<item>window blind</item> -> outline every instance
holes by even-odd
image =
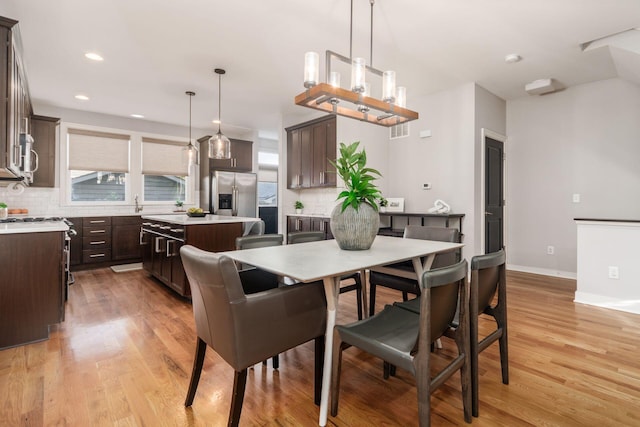
[[[189,168],[188,157],[185,150],[186,143],[173,141],[142,137],[142,175],[161,175],[188,176],[189,172]]]
[[[68,129],[68,170],[98,171],[121,172],[129,173],[129,153],[130,135],[98,132],[75,129]]]

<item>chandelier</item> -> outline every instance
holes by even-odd
[[[320,82],[319,74],[319,55],[315,52],[309,52],[305,53],[304,81],[305,91],[295,97],[295,104],[387,127],[418,119],[418,113],[406,108],[406,87],[396,87],[395,71],[382,71],[373,67],[372,61],[373,49],[373,7],[376,0],[370,0],[371,10],[370,64],[366,65],[365,59],[360,57],[354,58],[352,54],[353,35],[353,0],[351,1],[350,44],[350,53],[349,58],[327,49],[325,57],[326,83]],[[350,90],[340,87],[340,74],[332,69],[332,60],[337,60],[351,65],[351,81]],[[380,99],[371,96],[370,84],[368,77],[369,73],[382,79],[382,95]]]

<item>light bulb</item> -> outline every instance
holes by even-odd
[[[318,53],[314,52],[305,52],[304,78],[304,84],[305,88],[310,88],[316,85],[319,81],[319,57]]]
[[[365,88],[365,84],[366,78],[365,79],[366,69],[366,63],[364,58],[354,58],[352,62],[351,79],[351,89],[353,92],[360,93],[364,92]]]
[[[396,76],[394,71],[384,71],[382,78],[382,101],[391,103],[395,101],[396,89]]]

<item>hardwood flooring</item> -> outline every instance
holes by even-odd
[[[50,340],[0,351],[0,426],[226,426],[234,372],[209,348],[200,385],[192,408],[183,407],[196,343],[191,306],[141,271],[114,274],[110,269],[76,272],[76,284],[71,287],[65,323],[52,327]],[[480,417],[472,419],[474,426],[640,426],[640,316],[573,303],[574,281],[510,272],[508,278],[510,385],[501,384],[497,343],[480,355]],[[344,352],[339,415],[328,419],[331,426],[417,426],[416,384],[410,374],[399,370],[396,377],[384,381],[381,362],[353,348]],[[258,364],[249,371],[241,425],[280,426],[317,426],[318,408],[313,403],[313,342],[280,355],[280,370]],[[432,423],[436,426],[464,425],[458,376],[453,377],[432,396]],[[338,322],[350,322],[356,318],[355,292],[341,295]],[[379,288],[378,309],[400,295]],[[445,356],[454,345],[443,338]],[[491,325],[483,320],[480,331]]]

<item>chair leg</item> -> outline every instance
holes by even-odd
[[[369,316],[373,316],[375,312],[375,308],[376,290],[376,286],[375,284],[370,282],[369,287],[369,294],[370,292],[369,299]]]
[[[238,426],[241,414],[244,395],[245,391],[247,374],[247,369],[235,372],[234,378],[234,382],[232,399],[228,423],[228,427],[236,427]]]
[[[185,407],[188,407],[192,405],[198,385],[205,356],[207,345],[202,339],[198,337],[197,340],[196,348],[193,366],[191,378],[188,391],[187,396],[185,400]]]
[[[321,401],[322,378],[323,374],[324,351],[325,349],[325,336],[319,336],[314,341],[315,346],[314,353],[314,403],[319,406]]]
[[[332,358],[332,364],[331,387],[330,393],[331,405],[331,416],[337,416],[338,410],[339,394],[340,384],[341,368],[343,344],[338,332],[334,331],[333,353]]]
[[[502,325],[502,335],[499,340],[500,354],[501,365],[502,375],[502,380],[503,384],[508,385],[509,383],[509,378],[508,355],[508,349],[507,330],[506,325]]]
[[[362,320],[363,316],[362,290],[362,281],[359,273],[354,278],[356,286],[357,309],[358,316],[358,320]]]
[[[408,301],[408,292],[404,291],[402,291],[403,302],[404,301]]]
[[[279,355],[276,355],[272,357],[272,363],[273,369],[277,369],[276,370],[279,368]]]

